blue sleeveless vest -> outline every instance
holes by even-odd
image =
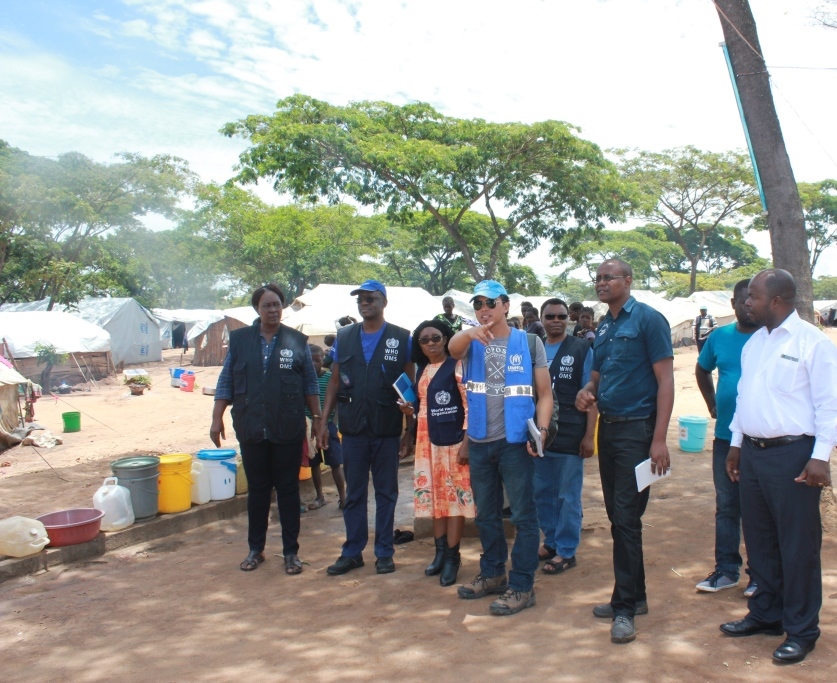
[[[528,346],[527,334],[523,331],[511,328],[507,346],[504,395],[505,438],[508,443],[526,443],[528,431],[526,421],[535,416],[535,407],[533,385],[533,363]],[[487,433],[487,404],[485,380],[485,346],[478,341],[472,341],[469,349],[466,368],[468,408],[468,434],[476,439],[484,439]]]

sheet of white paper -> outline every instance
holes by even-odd
[[[651,462],[650,458],[637,465],[635,469],[637,484],[637,490],[642,491],[654,482],[660,479],[671,475],[671,467],[663,474],[653,474],[651,470]]]
[[[544,457],[542,445],[542,438],[541,434],[532,418],[527,418],[527,425],[531,439],[535,442],[537,452],[540,457]]]

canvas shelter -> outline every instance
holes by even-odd
[[[65,362],[53,368],[52,379],[55,384],[65,381],[72,384],[85,381],[91,376],[96,379],[109,375],[113,366],[110,350],[110,334],[101,327],[69,313],[53,311],[7,312],[3,310],[0,314],[0,337],[5,339],[19,372],[29,379],[38,382],[44,366],[38,365],[36,346],[40,343],[52,345],[58,353],[69,354]]]
[[[0,362],[0,449],[16,444],[18,439],[9,439],[9,433],[21,425],[21,418],[18,386],[27,384],[27,379],[15,370]]]
[[[194,346],[194,340],[213,323],[223,319],[224,315],[222,311],[211,309],[173,309],[153,308],[152,312],[160,327],[162,345],[163,349],[173,348],[181,346],[184,334],[189,341],[190,346]]]
[[[78,302],[76,310],[67,311],[103,328],[110,334],[112,359],[115,365],[162,361],[162,347],[159,324],[152,314],[133,298],[85,298]]]

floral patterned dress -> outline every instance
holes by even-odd
[[[420,404],[417,422],[417,432],[415,452],[414,500],[416,517],[442,518],[454,516],[475,517],[475,512],[468,465],[460,465],[457,461],[460,444],[448,446],[439,446],[432,444],[429,438],[426,400],[428,385],[443,363],[426,365],[417,388]],[[467,410],[467,402],[465,388],[462,383],[462,365],[460,361],[455,368],[458,389]]]

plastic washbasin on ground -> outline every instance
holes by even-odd
[[[679,446],[681,450],[688,452],[700,452],[704,449],[708,423],[708,419],[701,416],[684,415],[679,417]]]
[[[50,540],[49,545],[55,547],[73,545],[86,542],[93,539],[99,534],[101,521],[104,516],[105,512],[92,508],[76,508],[49,513],[35,518],[44,525]]]

